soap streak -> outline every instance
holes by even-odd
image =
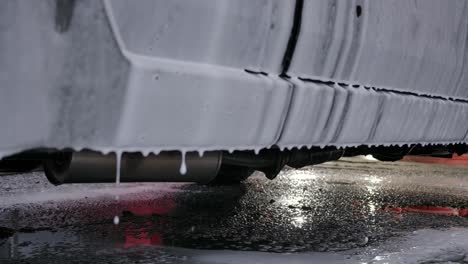
[[[179,170],[181,175],[185,175],[187,173],[186,158],[186,152],[184,151],[180,152],[182,153],[182,158],[181,163],[180,170]]]

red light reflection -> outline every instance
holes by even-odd
[[[394,212],[399,214],[406,213],[415,213],[430,214],[434,215],[457,216],[464,216],[468,215],[468,209],[461,209],[449,207],[426,206],[410,206],[408,207],[393,207],[387,208],[383,211],[386,212]]]
[[[146,216],[159,215],[167,215],[174,211],[176,204],[173,195],[167,195],[162,198],[156,200],[149,203],[147,201],[137,202],[129,204],[125,210],[129,211],[135,216],[142,217]],[[159,246],[163,244],[163,239],[161,234],[155,233],[150,233],[147,228],[155,223],[148,221],[141,225],[146,227],[136,229],[130,226],[124,230],[125,241],[123,247],[123,248],[127,249],[132,247],[141,246]]]

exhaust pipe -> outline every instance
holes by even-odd
[[[297,168],[339,159],[343,154],[344,150],[332,149],[298,149],[287,151],[276,149],[263,150],[256,154],[252,151],[236,151],[232,153],[217,151],[206,152],[202,158],[195,152],[187,153],[185,159],[187,173],[183,175],[180,172],[182,157],[181,153],[177,151],[162,152],[157,155],[152,154],[145,156],[138,152],[134,153],[123,153],[121,158],[120,175],[120,182],[188,182],[207,183],[214,182],[215,178],[219,181],[226,181],[237,180],[246,178],[255,170],[263,172],[267,178],[274,179],[285,165]],[[116,182],[116,155],[113,153],[105,155],[98,152],[88,150],[79,152],[51,152],[43,163],[45,173],[50,182],[57,185],[68,183],[109,183]]]
[[[188,182],[207,183],[212,181],[217,175],[221,166],[222,156],[222,152],[206,152],[201,158],[197,153],[193,152],[187,153],[185,159],[187,170],[187,174],[181,175],[179,171],[182,160],[182,156],[180,152],[162,152],[157,155],[151,154],[145,157],[140,153],[123,153],[121,159],[120,182]],[[113,153],[105,155],[98,152],[88,151],[82,151],[80,152],[58,152],[50,155],[53,156],[44,161],[44,170],[46,175],[50,182],[57,185],[67,183],[111,183],[116,181],[116,155]]]

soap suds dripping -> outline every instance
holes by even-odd
[[[255,148],[254,151],[255,154],[258,155],[260,151],[260,148]]]
[[[184,151],[181,152],[182,156],[182,157],[180,169],[179,171],[181,175],[185,175],[187,173],[186,160],[186,152]]]
[[[122,152],[120,151],[116,151],[116,186],[118,187],[120,183],[120,176],[121,160]]]
[[[204,155],[204,150],[200,149],[199,148],[198,153],[198,154],[201,159]]]
[[[121,160],[122,152],[120,151],[116,151],[116,187],[119,187],[120,183],[120,178]],[[115,225],[118,225],[120,221],[120,220],[118,215],[115,215],[113,221]],[[120,196],[116,195],[115,198],[116,201],[118,201]]]

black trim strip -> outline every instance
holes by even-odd
[[[296,0],[293,23],[290,36],[282,62],[282,66],[281,75],[286,75],[287,71],[288,71],[295,51],[300,32],[301,28],[304,0]]]
[[[268,76],[268,73],[261,71],[256,71],[248,69],[244,69],[245,72],[256,75],[261,75]]]
[[[72,18],[75,4],[75,0],[56,0],[55,19],[55,28],[57,32],[62,33],[66,32],[69,28],[71,23]]]

